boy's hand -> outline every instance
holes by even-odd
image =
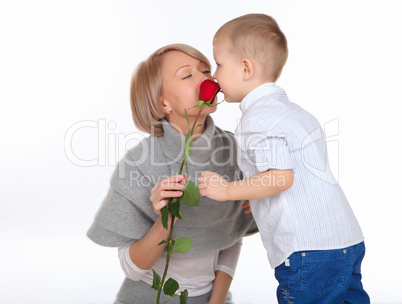
[[[200,190],[200,194],[203,196],[207,196],[211,199],[218,201],[224,201],[229,200],[228,190],[229,186],[229,182],[223,178],[223,177],[216,173],[208,171],[203,171],[198,181],[198,186]]]
[[[248,201],[242,205],[243,211],[246,215],[247,214],[251,213],[250,202]]]

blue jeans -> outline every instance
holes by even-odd
[[[294,252],[286,262],[275,268],[275,276],[279,283],[277,294],[278,303],[295,304],[309,303],[310,304],[316,303],[335,304],[341,303],[362,304],[370,303],[369,295],[364,291],[361,281],[361,265],[365,252],[364,242],[347,248],[332,250],[308,251]]]

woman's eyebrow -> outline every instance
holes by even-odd
[[[186,65],[184,66],[183,66],[177,69],[176,73],[176,75],[178,71],[183,68],[188,67],[191,65]]]
[[[186,67],[190,67],[190,65],[185,65],[181,67],[180,67],[176,70],[176,74],[177,74],[179,70]],[[198,66],[203,65],[207,66],[207,64],[205,62],[201,61],[199,61]]]

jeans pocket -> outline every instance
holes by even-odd
[[[301,255],[302,266],[301,271],[301,290],[312,293],[317,295],[321,295],[328,292],[342,287],[345,283],[346,268],[348,251],[344,248],[339,250],[310,251],[302,252]]]

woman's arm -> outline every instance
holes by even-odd
[[[160,216],[146,235],[142,238],[131,245],[129,251],[130,257],[134,264],[139,268],[144,270],[148,270],[152,268],[161,255],[166,245],[157,245],[163,240],[167,240],[169,233],[162,225],[161,217]],[[171,216],[169,222],[169,224],[171,220]]]
[[[232,277],[228,274],[222,271],[219,270],[215,272],[215,278],[213,286],[212,293],[209,303],[210,304],[224,304],[232,281]]]
[[[203,171],[199,180],[199,187],[201,195],[206,196],[217,201],[238,200],[246,200],[259,199],[272,196],[280,193],[290,188],[293,184],[293,170],[284,170],[270,169],[270,170],[259,173],[247,179],[231,182],[226,181],[223,177],[216,173],[208,171]]]
[[[139,268],[145,270],[151,269],[162,253],[166,245],[157,245],[163,240],[167,240],[169,235],[169,231],[163,227],[161,217],[161,215],[147,233],[139,240],[135,242],[130,246],[129,255],[134,264]],[[150,200],[152,201],[155,212],[160,215],[160,210],[174,197],[180,197],[183,193],[179,190],[183,189],[187,178],[182,175],[176,175],[164,179],[151,190]],[[169,214],[169,220],[168,227],[170,227],[172,216]]]
[[[217,269],[215,273],[215,278],[211,298],[209,304],[224,304],[233,278],[234,276],[240,254],[242,245],[242,239],[239,239],[235,244],[228,248],[220,251],[218,258],[217,265]]]

